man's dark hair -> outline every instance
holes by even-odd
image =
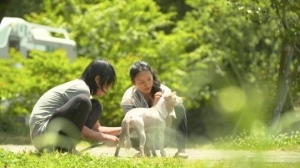
[[[80,78],[81,79],[88,85],[90,89],[91,95],[95,95],[99,87],[104,92],[105,92],[104,88],[108,86],[113,87],[115,84],[117,79],[115,70],[113,66],[107,61],[103,59],[99,58],[98,58],[94,60],[86,67]],[[100,77],[99,86],[98,88],[97,84],[95,80],[95,77],[99,75]]]

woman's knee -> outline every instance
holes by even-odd
[[[85,123],[85,126],[89,127],[87,128],[92,128],[95,124],[102,114],[102,106],[100,102],[96,99],[91,99],[90,102],[91,100],[92,107],[91,111],[90,111],[87,119]]]
[[[93,111],[95,109],[98,111],[102,111],[102,104],[96,99],[90,99],[92,106]]]
[[[176,114],[176,119],[173,120],[172,124],[172,128],[179,129],[183,129],[180,127],[186,127],[187,123],[186,111],[184,106],[181,104],[176,106],[175,105],[174,110]]]
[[[178,104],[180,105],[176,105],[174,108],[174,112],[175,111],[177,119],[179,117],[181,117],[181,118],[186,116],[186,112],[185,108],[182,104]]]

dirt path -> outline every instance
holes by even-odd
[[[261,161],[270,162],[300,162],[300,152],[271,151],[263,152],[255,152],[236,150],[205,150],[191,149],[187,149],[186,152],[189,156],[188,159],[212,160],[223,160],[240,159],[253,160],[257,159]],[[114,156],[115,148],[113,147],[108,147],[102,146],[91,149],[86,152],[91,154],[95,156]],[[0,149],[1,148],[8,151],[17,152],[26,152],[34,150],[33,146],[29,145],[0,145]],[[124,148],[121,148],[120,153],[120,157],[130,157],[135,156],[133,155],[137,153],[133,148],[126,152]],[[171,148],[165,148],[168,157],[173,157],[177,149]],[[84,147],[78,148],[80,151]],[[158,153],[159,155],[159,150]]]

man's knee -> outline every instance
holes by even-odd
[[[80,94],[75,97],[73,98],[77,100],[75,101],[78,102],[82,105],[86,107],[88,109],[90,109],[92,105],[92,104],[89,97],[87,95],[83,94]]]
[[[90,101],[92,105],[92,109],[96,109],[96,107],[98,111],[102,111],[102,106],[100,102],[96,99],[90,99]]]

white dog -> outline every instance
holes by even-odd
[[[166,118],[169,114],[169,113],[173,111],[174,107],[175,106],[183,102],[181,97],[176,96],[176,92],[170,93],[165,93],[161,99],[160,99],[156,105],[150,108],[135,108],[127,112],[122,122],[121,127],[122,125],[122,130],[120,134],[120,139],[118,144],[116,148],[115,155],[117,157],[119,153],[120,148],[126,138],[125,148],[128,149],[131,147],[130,134],[131,130],[135,130],[138,134],[140,142],[140,147],[139,145],[141,156],[145,156],[144,148],[146,141],[146,132],[147,134],[147,138],[149,138],[150,148],[153,156],[157,156],[155,149],[154,138],[154,134],[158,133],[160,153],[162,157],[166,156],[164,149],[164,132],[166,125]]]

